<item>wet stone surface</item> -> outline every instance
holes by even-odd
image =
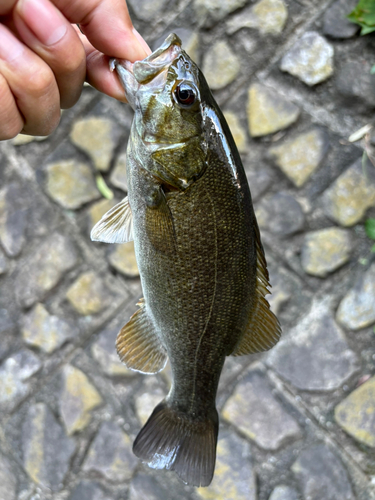
[[[99,483],[87,481],[81,481],[77,486],[67,500],[111,500],[115,498],[102,488]]]
[[[225,405],[222,413],[223,417],[237,427],[260,447],[267,450],[276,450],[288,441],[301,437],[301,431],[298,424],[295,420],[283,407],[277,399],[273,396],[271,388],[265,377],[256,371],[250,373],[242,380],[238,384],[233,395],[229,398]],[[266,414],[269,416],[267,420],[263,419]]]
[[[335,500],[339,499],[346,500],[356,500],[348,477],[347,472],[339,458],[324,444],[317,444],[308,449],[302,451],[295,463],[293,464],[292,469],[298,480],[305,497],[314,500],[320,500],[323,498],[327,500]]]
[[[5,188],[0,190],[0,241],[7,255],[11,257],[16,257],[21,251],[26,241],[26,228],[28,220],[28,208],[25,204],[24,195],[23,191],[18,183],[12,183]]]
[[[246,4],[246,0],[229,0],[225,2],[218,2],[215,0],[194,0],[194,7],[196,15],[198,21],[201,26],[210,27],[216,22],[225,18],[229,14],[239,8],[244,6]]]
[[[269,498],[269,500],[299,500],[299,498],[298,494],[296,490],[288,486],[282,485],[280,485],[275,488]]]
[[[109,294],[101,278],[93,272],[89,271],[80,275],[78,279],[74,282],[67,292],[66,297],[75,310],[80,314],[85,316],[99,313],[109,303]]]
[[[281,33],[287,20],[288,15],[287,6],[283,0],[261,0],[254,5],[251,6],[234,17],[230,19],[227,25],[227,32],[231,34],[242,28],[255,28],[262,34],[275,35]]]
[[[358,2],[355,0],[336,0],[326,11],[323,18],[323,32],[324,34],[334,38],[342,38],[344,39],[353,37],[359,31],[359,26],[349,21],[346,17],[355,7]]]

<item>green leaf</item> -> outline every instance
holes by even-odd
[[[111,200],[114,196],[114,194],[111,190],[107,185],[101,174],[98,173],[96,176],[96,184],[98,189],[104,198]]]
[[[367,235],[370,239],[375,240],[375,218],[368,218],[365,223],[365,230]]]
[[[370,71],[371,74],[375,74],[375,65],[373,65]]]
[[[374,253],[375,253],[375,244],[374,244],[371,249],[371,252]]]
[[[362,37],[363,36],[367,34],[372,33],[374,30],[375,32],[375,26],[371,26],[373,27],[363,25],[360,33]]]
[[[357,5],[354,9],[347,17],[350,21],[359,25],[362,27],[361,34],[362,35],[368,34],[375,31],[375,0],[360,0]]]

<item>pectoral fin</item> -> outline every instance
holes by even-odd
[[[93,228],[91,232],[91,240],[95,241],[99,241],[107,243],[125,243],[133,240],[133,222],[131,209],[129,204],[128,197],[125,197],[121,202],[117,204],[105,214],[97,224]]]
[[[141,299],[138,304],[140,308],[133,314],[129,321],[121,330],[118,335],[116,343],[117,351],[121,360],[130,369],[150,374],[156,373],[160,371],[164,368],[167,361],[167,354],[158,337],[154,326],[147,313],[144,300],[145,299]]]
[[[244,355],[266,351],[273,347],[278,341],[281,335],[281,328],[278,319],[270,309],[269,303],[265,298],[266,294],[270,293],[268,289],[270,285],[266,261],[260,238],[259,230],[256,224],[255,232],[256,240],[257,265],[256,303],[250,317],[244,334],[238,345],[235,348],[231,355],[236,356]]]
[[[146,207],[145,226],[147,235],[155,249],[166,254],[173,254],[176,250],[176,242],[175,233],[172,215],[168,205],[164,194],[162,192],[160,203],[154,207]]]

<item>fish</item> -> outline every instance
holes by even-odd
[[[180,39],[172,32],[157,50],[143,60],[132,63],[122,60],[111,60],[111,69],[116,71],[134,115],[126,153],[128,196],[105,214],[92,230],[91,240],[112,243],[125,243],[133,240],[144,297],[138,303],[138,308],[118,334],[116,345],[119,356],[128,368],[147,374],[159,373],[170,359],[172,381],[169,393],[156,407],[134,441],[132,452],[151,468],[172,470],[187,484],[204,487],[210,484],[214,474],[219,421],[215,401],[220,376],[226,356],[240,356],[266,351],[276,344],[281,334],[280,324],[265,298],[270,286],[266,261],[245,172],[231,133],[201,71],[182,48]]]

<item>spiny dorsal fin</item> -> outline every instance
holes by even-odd
[[[133,240],[133,222],[131,209],[129,204],[128,197],[125,197],[122,201],[117,204],[104,215],[101,219],[93,228],[91,232],[91,240],[95,241],[99,241],[107,243],[126,243]]]
[[[259,228],[255,222],[255,235],[257,259],[256,303],[248,322],[244,335],[239,343],[230,355],[237,356],[266,351],[274,346],[278,341],[281,335],[281,328],[278,319],[270,309],[269,302],[265,299],[265,295],[269,293],[268,287],[270,286],[268,270],[263,248],[260,238]]]
[[[167,361],[167,354],[158,337],[153,324],[148,315],[143,298],[137,303],[140,307],[132,316],[127,324],[122,328],[117,337],[116,346],[120,358],[129,369],[151,374],[159,372],[164,368]]]

